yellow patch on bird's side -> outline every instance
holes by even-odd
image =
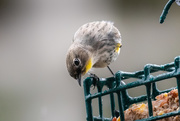
[[[87,73],[92,67],[92,59],[89,59],[86,65],[85,73]]]
[[[117,43],[115,49],[116,52],[118,53],[120,50],[121,44],[119,43]]]

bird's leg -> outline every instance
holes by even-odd
[[[92,89],[95,89],[95,85],[96,87],[99,80],[100,80],[98,76],[89,72],[88,73],[90,77],[95,78],[93,79],[93,83],[92,83],[94,88]]]
[[[110,67],[108,65],[107,67],[113,76],[114,76],[114,74]]]
[[[115,77],[114,73],[113,72],[108,65],[107,67],[113,76]],[[121,81],[121,85],[125,85],[127,84],[123,81]]]

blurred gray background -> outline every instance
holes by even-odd
[[[179,38],[180,22],[180,7],[174,3],[171,8],[164,24],[159,24],[159,17],[167,1],[168,0],[118,0],[114,1],[102,0],[95,1],[85,0],[0,0],[0,121],[61,121],[65,120],[74,121],[86,121],[86,115],[83,88],[78,85],[77,81],[70,77],[67,71],[65,61],[66,57],[66,53],[71,43],[75,31],[82,25],[88,22],[100,20],[104,20],[113,21],[115,25],[121,32],[123,45],[120,55],[116,62],[112,63],[111,67],[114,72],[120,70],[132,72],[143,69],[144,65],[148,63],[157,64],[165,64],[173,61],[176,56],[180,55],[180,42]],[[158,87],[161,89],[165,89],[176,85],[174,78],[160,83]],[[112,74],[105,68],[103,69],[94,69],[94,72],[100,77],[108,77]],[[128,90],[131,96],[137,96],[145,93],[145,87]],[[109,116],[109,99],[103,96],[105,109],[104,108],[105,115]],[[93,103],[95,115],[97,115],[97,103],[95,99]],[[127,80],[128,83],[135,80]]]

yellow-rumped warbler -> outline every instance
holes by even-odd
[[[117,28],[114,26],[112,22],[106,21],[94,21],[96,22],[92,22],[85,24],[78,29],[75,34],[73,40],[73,42],[68,51],[66,61],[67,68],[69,73],[73,78],[77,79],[80,86],[81,86],[81,77],[85,75],[92,67],[96,68],[100,68],[107,67],[110,69],[108,66],[110,63],[116,60],[120,52],[120,49],[122,45],[121,40],[121,35]]]

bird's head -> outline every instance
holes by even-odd
[[[66,61],[67,69],[71,77],[72,77],[77,80],[80,86],[81,86],[81,77],[85,75],[92,67],[92,60],[91,56],[87,50],[81,47],[76,47],[72,45],[69,49],[67,54]]]

